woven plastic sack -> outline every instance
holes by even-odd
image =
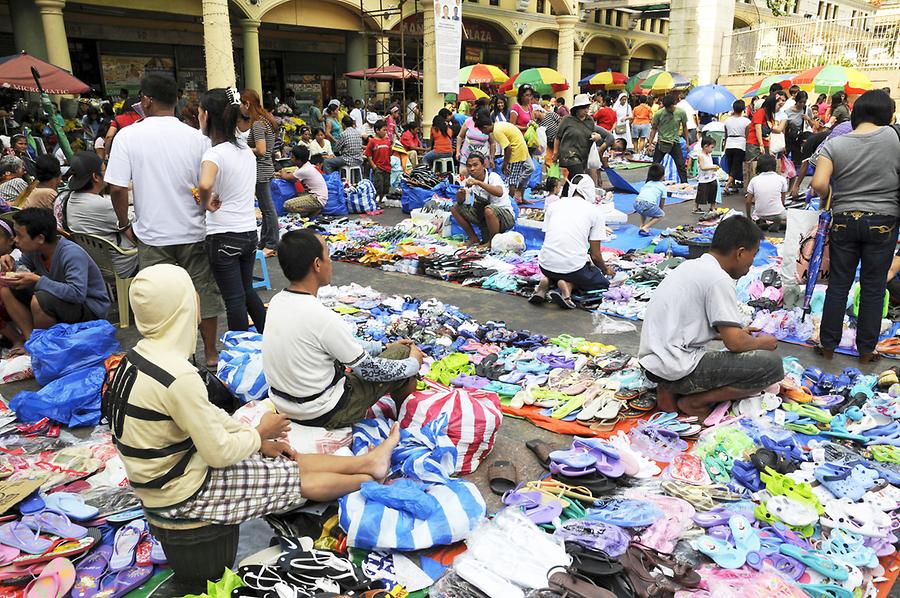
[[[347,207],[347,200],[343,181],[341,180],[339,171],[324,175],[328,192],[328,199],[323,209],[322,214],[330,216],[342,216],[348,214]]]
[[[423,207],[427,201],[431,199],[434,194],[434,190],[409,185],[406,181],[401,179],[400,183],[401,197],[401,208],[403,212],[408,214],[414,209],[419,209]]]
[[[51,382],[36,392],[24,391],[19,393],[10,401],[10,407],[16,414],[18,420],[27,423],[38,421],[45,417],[69,427],[92,426],[99,423],[101,407],[101,388],[106,375],[106,369],[102,366],[96,367],[81,368]]]
[[[277,214],[282,217],[285,213],[284,204],[286,201],[295,197],[298,195],[295,185],[288,181],[280,179],[273,179],[270,183],[270,193]]]
[[[255,400],[260,400],[268,396],[269,387],[263,371],[262,354],[262,335],[254,332],[242,332],[228,331],[222,337],[224,348],[219,357],[217,375],[222,381],[240,401],[244,403]]]
[[[33,372],[38,383],[42,386],[78,370],[102,365],[111,354],[120,350],[120,345],[115,336],[115,328],[107,320],[98,320],[75,324],[57,324],[47,329],[36,329],[25,345],[27,353],[31,355]]]
[[[443,414],[448,414],[447,435],[457,448],[456,467],[456,474],[465,475],[474,471],[493,448],[496,433],[502,423],[502,414],[498,395],[490,392],[457,388],[451,389],[434,383],[430,389],[416,392],[404,401],[399,414],[401,428],[408,429],[416,427],[420,428]]]
[[[372,212],[378,209],[376,198],[376,191],[372,182],[367,179],[363,179],[355,188],[351,188],[347,193],[347,209],[351,214],[368,213]]]

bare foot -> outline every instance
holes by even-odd
[[[468,247],[473,247],[479,245],[480,241],[481,240],[476,240],[470,239],[465,242],[465,246]]]
[[[657,405],[659,409],[665,412],[674,412],[678,410],[677,399],[677,395],[667,387],[659,384],[656,391],[657,401]]]
[[[399,423],[395,423],[387,439],[378,446],[368,452],[369,463],[361,472],[372,476],[376,481],[381,482],[386,478],[390,472],[391,456],[393,450],[398,444],[400,440],[400,432]]]
[[[876,362],[880,360],[881,356],[879,354],[872,352],[867,353],[860,353],[858,359],[860,363],[865,364]]]
[[[692,400],[690,394],[677,400],[677,411],[690,416],[695,416],[702,420],[709,416],[712,411],[712,409],[706,404]]]

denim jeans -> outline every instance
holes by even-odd
[[[681,183],[687,183],[688,177],[684,157],[683,157],[680,143],[680,139],[676,139],[672,144],[671,149],[667,152],[661,150],[659,146],[660,141],[657,138],[657,142],[652,162],[661,164],[666,153],[670,155],[675,163]]]
[[[426,166],[431,167],[432,162],[437,159],[442,158],[448,158],[453,157],[453,153],[440,153],[433,150],[428,152],[422,157],[422,161]]]
[[[324,160],[323,166],[323,170],[325,174],[329,174],[338,170],[346,165],[344,158],[339,156],[335,156],[337,157],[328,158]]]
[[[225,303],[229,331],[245,331],[249,330],[248,313],[259,333],[263,332],[265,323],[266,311],[262,301],[252,287],[257,245],[257,235],[255,231],[237,233],[223,233],[208,235],[206,243],[211,269]]]
[[[260,242],[259,248],[276,249],[279,241],[278,218],[271,195],[270,182],[258,182],[256,185],[256,196],[260,210],[262,214],[262,222],[259,242]]]
[[[849,290],[854,282],[857,267],[860,263],[860,297],[857,324],[856,345],[860,354],[873,352],[879,336],[887,273],[891,264],[898,236],[897,217],[882,215],[861,215],[856,219],[852,213],[839,213],[834,215],[829,238],[829,278],[820,330],[820,343],[826,349],[835,349],[840,343]]]

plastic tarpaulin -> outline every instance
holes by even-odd
[[[120,345],[115,336],[115,328],[107,320],[97,320],[75,324],[57,324],[48,329],[36,329],[25,345],[26,350],[32,357],[32,365],[36,380],[43,386],[66,375],[81,369],[100,366],[111,354],[120,350]]]

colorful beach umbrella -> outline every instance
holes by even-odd
[[[557,93],[567,90],[569,86],[567,81],[563,75],[554,69],[545,67],[527,69],[514,76],[499,87],[499,91],[509,94],[515,94],[521,85],[529,85],[533,87],[536,93],[540,95]]]
[[[607,89],[624,89],[628,77],[622,73],[614,71],[607,71],[594,74],[584,78],[578,83],[582,87],[601,87]]]
[[[734,95],[724,86],[711,84],[697,87],[691,90],[688,94],[685,99],[695,110],[711,114],[718,114],[731,111],[732,105],[736,99]]]
[[[810,92],[831,94],[843,90],[849,95],[859,95],[872,88],[872,83],[866,75],[853,68],[836,65],[827,65],[813,68],[799,74],[793,79],[793,83],[799,86],[805,91]]]
[[[496,66],[478,63],[461,68],[459,72],[458,81],[460,85],[495,84],[500,84],[506,82],[510,77]]]
[[[479,99],[491,97],[487,93],[478,88],[469,86],[465,86],[460,88],[457,98],[458,101],[466,101],[471,102]]]
[[[677,73],[658,69],[648,69],[637,74],[628,79],[625,85],[624,89],[630,93],[645,94],[653,92],[666,92],[677,89],[686,89],[690,87],[690,80],[683,76]]]
[[[777,75],[771,75],[760,80],[755,83],[743,94],[743,98],[755,97],[760,94],[764,95],[768,94],[770,86],[778,82],[785,89],[791,86],[793,80],[796,75],[786,74],[779,74]]]

